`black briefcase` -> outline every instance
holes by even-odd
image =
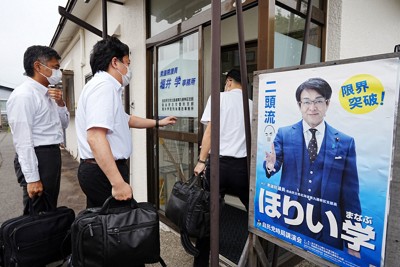
[[[72,245],[72,267],[102,267],[116,266],[120,267],[137,265],[160,262],[164,266],[166,266],[160,256],[160,244],[159,219],[157,211],[153,205],[147,202],[137,203],[134,199],[127,201],[117,201],[113,197],[109,197],[105,202],[102,207],[86,209],[79,214],[72,225],[71,229]]]
[[[43,266],[52,262],[65,259],[71,253],[70,240],[70,227],[75,218],[75,212],[71,209],[66,207],[50,208],[47,202],[45,210],[35,210],[35,203],[30,199],[23,215],[6,221],[1,225],[0,232],[0,253],[1,259],[0,266],[10,267],[8,266],[28,267]],[[35,201],[39,202],[47,201],[47,199],[44,195]]]

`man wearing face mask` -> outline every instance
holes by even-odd
[[[150,128],[169,125],[176,122],[176,117],[167,117],[161,120],[147,119],[125,113],[121,98],[124,87],[128,85],[131,78],[129,47],[113,36],[99,41],[94,46],[90,58],[91,69],[94,76],[84,87],[79,99],[76,117],[76,129],[78,140],[78,149],[81,160],[78,171],[78,177],[80,185],[87,198],[87,208],[102,206],[105,200],[112,195],[118,200],[126,200],[132,198],[132,189],[129,183],[129,171],[127,160],[132,152],[132,144],[130,128]]]
[[[7,101],[7,113],[16,153],[14,164],[18,181],[23,189],[23,202],[25,206],[29,198],[34,198],[45,192],[52,205],[56,208],[60,187],[61,161],[61,155],[59,144],[63,142],[63,130],[69,125],[69,113],[62,98],[62,91],[57,89],[52,90],[48,89],[48,85],[55,85],[61,81],[62,75],[60,68],[60,57],[56,51],[49,47],[36,45],[28,48],[24,54],[24,69],[28,79],[14,90]]]

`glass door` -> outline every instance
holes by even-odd
[[[158,175],[158,187],[159,209],[165,211],[165,206],[174,184],[178,180],[187,180],[193,173],[194,165],[197,161],[198,153],[198,134],[199,98],[200,79],[199,70],[199,33],[195,32],[172,42],[157,47],[156,74],[155,82],[156,86],[155,94],[156,94],[155,112],[159,119],[169,116],[175,116],[179,119],[175,125],[160,128],[158,132],[158,139],[155,140],[156,144],[156,172]]]

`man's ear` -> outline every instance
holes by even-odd
[[[35,71],[39,72],[40,70],[40,62],[38,61],[36,61],[33,63],[33,67],[34,71]]]
[[[118,67],[117,66],[117,61],[118,61],[117,57],[113,57],[110,62],[110,65],[114,68]]]

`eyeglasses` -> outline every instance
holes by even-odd
[[[310,100],[305,100],[298,102],[298,103],[303,105],[307,107],[309,107],[313,104],[317,107],[321,107],[329,100],[325,99],[317,99],[312,101]]]

